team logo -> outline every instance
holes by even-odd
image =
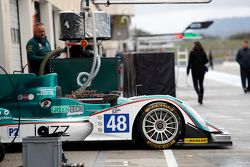
[[[9,110],[1,108],[0,109],[0,120],[7,120],[12,118]]]
[[[68,30],[70,28],[69,23],[67,20],[64,24],[64,25]]]
[[[38,43],[39,48],[42,49],[43,47],[44,46],[40,43]]]
[[[47,99],[45,100],[43,100],[40,105],[42,108],[47,108],[51,106],[51,100]]]
[[[79,86],[83,86],[86,81],[88,80],[89,74],[90,73],[84,72],[80,72],[77,77],[77,83]],[[91,81],[88,85],[88,87],[91,86]]]

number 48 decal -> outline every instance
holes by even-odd
[[[129,132],[129,114],[104,114],[104,133],[114,133]]]

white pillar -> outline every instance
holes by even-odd
[[[10,11],[9,0],[0,0],[0,39],[1,39],[0,46],[0,65],[9,73],[11,73],[13,69],[12,66],[11,59],[12,61],[12,55],[11,40],[10,15]],[[0,70],[0,73],[2,73],[2,70]]]
[[[55,11],[54,18],[54,22],[55,28],[54,26],[55,32],[55,45],[57,48],[60,47],[62,48],[65,47],[65,42],[60,40],[59,41],[60,35],[60,28],[61,30],[60,26],[60,22],[59,11]]]
[[[46,29],[46,34],[51,46],[52,51],[54,48],[54,39],[53,22],[53,15],[52,6],[50,2],[46,1],[40,1],[40,9],[41,23],[42,21],[45,25]]]
[[[34,2],[32,1],[22,0],[18,0],[19,12],[19,16],[20,20],[19,21],[20,25],[21,47],[22,59],[23,65],[25,65],[27,64],[27,60],[26,45],[30,38],[31,39],[33,36],[33,25],[34,7]],[[27,66],[25,69],[26,73],[28,70]]]

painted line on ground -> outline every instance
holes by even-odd
[[[97,156],[94,162],[94,163],[93,167],[124,167],[129,166],[129,162],[126,160],[112,159],[108,159],[108,153],[109,155],[108,151],[99,151]]]
[[[173,153],[172,150],[168,149],[169,150],[163,150],[164,154],[167,164],[168,167],[178,167],[178,165],[175,158]]]
[[[222,72],[214,71],[210,71],[206,73],[205,78],[207,79],[216,81],[226,84],[238,87],[241,87],[241,81],[240,76],[235,75]],[[181,67],[177,69],[181,72],[186,72],[186,68],[182,67]]]
[[[94,167],[98,167],[103,166],[105,165],[105,161],[107,158],[107,151],[99,151],[97,156],[94,162]]]

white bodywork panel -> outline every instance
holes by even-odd
[[[111,109],[105,110],[99,113],[91,115],[89,120],[93,125],[93,130],[91,134],[85,139],[85,141],[112,140],[132,140],[132,134],[133,126],[135,119],[137,115],[143,107],[150,103],[157,101],[166,102],[170,103],[177,107],[179,111],[181,111],[185,121],[185,124],[189,123],[195,126],[195,124],[182,108],[179,107],[174,101],[167,99],[157,99],[154,98],[150,99],[144,99],[132,102],[115,107]],[[125,125],[128,128],[124,128]]]
[[[143,99],[139,99],[111,108],[93,114],[88,118],[89,122],[76,121],[77,118],[73,119],[74,118],[61,119],[61,121],[52,118],[53,122],[47,122],[46,124],[46,119],[40,120],[39,122],[27,124],[21,124],[19,133],[16,133],[19,125],[5,125],[0,127],[1,141],[3,143],[10,143],[16,135],[17,136],[15,142],[21,142],[23,137],[32,136],[38,136],[44,133],[48,133],[49,134],[57,132],[62,132],[66,133],[62,137],[62,141],[97,141],[120,140],[132,140],[132,132],[134,123],[137,115],[141,110],[145,106],[151,103],[158,102],[166,102],[171,104],[175,106],[181,113],[184,119],[185,124],[196,125],[188,114],[174,101],[170,99],[162,98],[151,98]],[[192,109],[188,108],[191,115],[203,126],[207,127],[205,121]],[[184,105],[186,107],[190,107],[188,106]]]
[[[68,122],[70,123],[64,122],[56,122],[54,123],[46,123],[26,124],[22,124],[21,123],[19,133],[18,130],[18,125],[8,125],[2,126],[0,127],[1,141],[3,143],[10,143],[14,138],[16,135],[15,143],[17,143],[22,142],[22,138],[29,136],[39,136],[39,134],[48,132],[50,134],[58,132],[62,132],[66,133],[62,136],[62,141],[82,141],[91,133],[92,129],[93,128],[91,123],[87,122]]]

